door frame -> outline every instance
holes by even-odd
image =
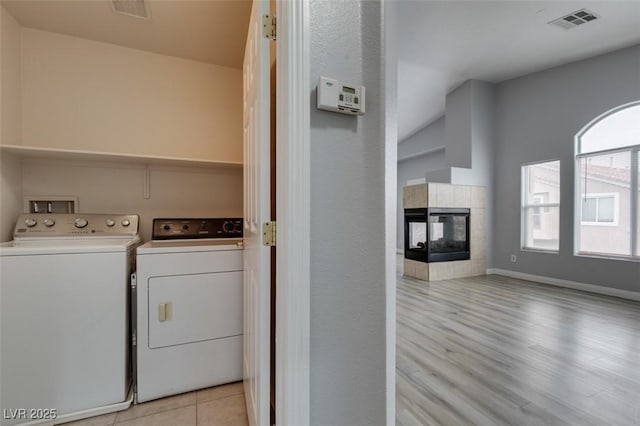
[[[277,21],[276,74],[276,186],[277,255],[276,262],[276,425],[306,426],[310,423],[310,215],[310,78],[310,46],[309,1],[299,1],[277,0],[276,13]]]

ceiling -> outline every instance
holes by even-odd
[[[146,0],[150,13],[150,20],[115,13],[111,0],[2,0],[2,5],[24,26],[138,49],[188,59],[235,68],[242,68],[243,58],[251,4],[251,0]]]
[[[640,0],[626,1],[525,1],[519,0],[487,1],[427,0],[419,1],[399,0],[398,4],[398,139],[401,141],[444,114],[445,94],[470,78],[496,82],[640,43]],[[147,0],[152,19],[147,20],[115,13],[110,0],[1,0],[2,4],[25,27],[40,29],[228,67],[241,68],[251,5],[251,0]],[[600,19],[569,30],[565,30],[546,24],[554,19],[582,8],[586,8],[597,14]]]
[[[403,0],[398,2],[398,140],[402,141],[444,114],[446,93],[470,78],[497,82],[640,43],[640,1],[523,1],[519,0],[501,1],[411,1]],[[559,28],[546,23],[585,7],[597,15],[599,19],[569,30]]]

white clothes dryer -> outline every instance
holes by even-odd
[[[59,423],[119,410],[126,409],[132,402],[131,379],[129,311],[129,278],[135,262],[135,247],[139,244],[137,215],[67,214],[23,214],[18,218],[13,241],[0,245],[1,385],[1,425]]]
[[[135,313],[136,395],[137,403],[202,388],[242,380],[243,320],[243,271],[242,219],[154,219],[153,240],[137,248],[137,276],[134,281],[137,312]]]

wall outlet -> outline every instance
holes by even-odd
[[[510,259],[510,261],[514,263],[517,262],[517,258],[515,254],[511,254]]]

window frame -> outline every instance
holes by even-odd
[[[640,227],[640,207],[639,198],[640,180],[639,176],[640,160],[640,140],[637,144],[583,153],[581,151],[581,139],[594,126],[608,117],[628,108],[640,106],[640,100],[628,103],[623,104],[604,113],[595,118],[576,134],[574,140],[574,242],[573,255],[580,257],[593,257],[627,261],[640,261],[640,238],[636,236]],[[585,224],[589,226],[617,226],[609,223],[582,222],[581,193],[581,174],[580,161],[585,158],[617,153],[630,152],[630,185],[629,189],[630,195],[630,235],[629,242],[630,246],[629,255],[624,255],[609,253],[580,251],[581,226]],[[618,219],[619,199],[615,203],[615,219]]]
[[[558,254],[560,247],[560,226],[558,226],[558,249],[547,249],[535,247],[530,247],[526,245],[527,237],[527,229],[526,225],[527,211],[531,209],[539,208],[540,215],[551,213],[551,208],[558,207],[558,221],[560,221],[561,199],[561,175],[562,163],[560,159],[556,158],[551,159],[522,163],[520,169],[521,182],[520,183],[520,193],[521,197],[520,204],[520,249],[523,251],[529,251],[541,253]],[[543,193],[535,193],[531,203],[526,205],[526,190],[525,186],[528,182],[526,171],[528,167],[552,162],[557,162],[559,167],[558,172],[558,176],[559,194],[557,203],[534,203],[535,196]]]

